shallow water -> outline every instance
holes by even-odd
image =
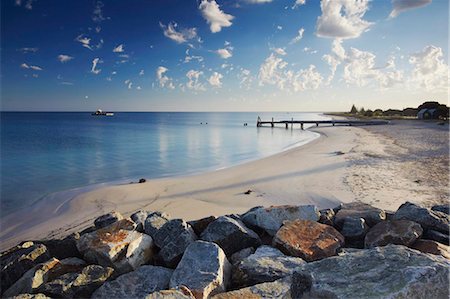
[[[141,177],[154,178],[188,174],[227,167],[273,154],[298,144],[303,144],[313,139],[317,134],[296,128],[287,130],[283,127],[273,128],[256,128],[257,115],[266,121],[273,117],[277,120],[302,119],[329,119],[316,113],[117,113],[112,117],[94,117],[89,113],[27,113],[1,112],[1,180],[0,200],[2,215],[6,215],[54,192],[90,185],[114,181],[136,180]]]

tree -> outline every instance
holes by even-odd
[[[359,114],[364,115],[365,114],[365,110],[362,106],[360,110],[359,109]]]
[[[356,114],[358,112],[357,109],[354,104],[353,104],[350,111],[351,114]]]

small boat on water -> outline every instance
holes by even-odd
[[[93,116],[114,116],[114,113],[110,112],[104,112],[100,109],[99,108],[96,112],[91,114]]]

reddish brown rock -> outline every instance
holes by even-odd
[[[293,256],[300,257],[307,261],[314,261],[336,255],[338,251],[344,244],[344,237],[333,227],[308,220],[297,220],[293,221],[287,221],[277,232],[273,240],[273,245],[286,254]]]
[[[380,246],[385,246],[389,244],[403,245],[408,246],[415,242],[415,241],[422,236],[423,230],[419,223],[407,220],[394,220],[392,221],[387,221],[381,222],[374,226],[370,230],[366,235],[364,243],[366,248],[370,248]]]
[[[448,259],[450,259],[450,246],[447,246],[435,241],[429,240],[420,239],[418,240],[417,240],[411,245],[409,247],[420,251],[424,253],[428,253],[436,255],[440,255]]]

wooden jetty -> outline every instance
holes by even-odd
[[[300,124],[300,127],[303,131],[304,127],[304,124],[315,124],[318,128],[319,124],[331,124],[332,126],[339,125],[357,126],[372,125],[384,125],[389,124],[389,121],[381,120],[295,120],[292,118],[291,120],[287,120],[275,121],[273,117],[271,121],[262,121],[260,117],[258,117],[257,122],[257,127],[261,127],[265,125],[269,125],[273,127],[278,124],[284,125],[287,130],[290,123],[292,129],[294,124]]]

